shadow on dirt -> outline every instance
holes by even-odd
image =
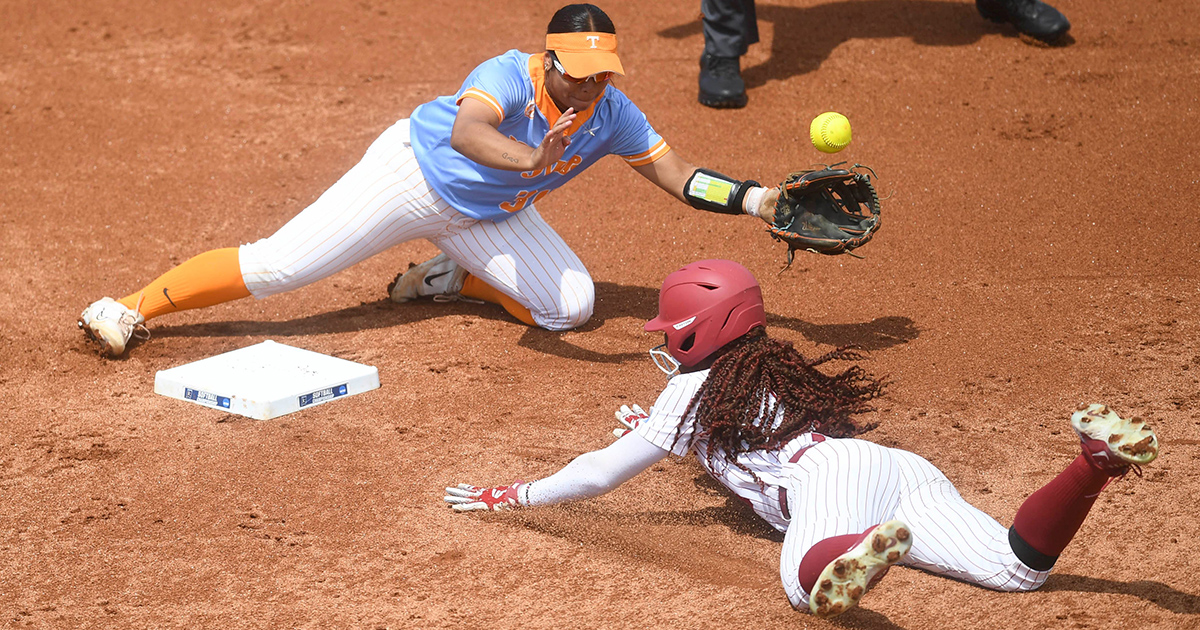
[[[751,509],[733,496],[728,496],[725,505],[717,507],[708,507],[691,510],[665,511],[658,511],[639,513],[630,521],[646,525],[680,525],[703,526],[721,525],[738,534],[782,543],[785,535],[771,527],[754,513]]]
[[[726,496],[724,505],[692,509],[617,513],[586,503],[571,504],[538,511],[520,511],[505,515],[504,524],[546,534],[670,569],[719,586],[733,584],[747,588],[758,588],[780,596],[776,559],[766,567],[746,554],[738,544],[728,547],[716,543],[719,537],[706,538],[704,533],[714,526],[725,528],[736,535],[757,538],[781,544],[785,536],[756,515],[749,506],[730,494],[707,474],[699,472],[692,481],[702,493],[717,493]],[[901,629],[883,614],[862,608],[856,608],[830,621],[836,626],[846,628]],[[704,549],[705,553],[696,553],[697,546]]]
[[[839,45],[854,39],[908,38],[918,45],[935,46],[967,46],[976,43],[985,35],[1000,33],[1017,40],[1018,34],[1011,26],[992,23],[981,17],[972,2],[938,2],[922,0],[875,0],[863,2],[835,2],[807,7],[789,7],[760,4],[756,7],[760,29],[773,28],[770,55],[763,64],[743,68],[743,77],[748,88],[757,87],[774,80],[781,80],[815,71]],[[701,21],[697,20],[658,31],[660,36],[676,40],[702,34]],[[1059,44],[1069,44],[1074,41],[1068,36]],[[878,59],[880,66],[885,68],[886,60]]]
[[[278,338],[333,334],[394,327],[397,334],[403,334],[403,325],[434,318],[464,315],[519,324],[497,306],[488,304],[415,302],[400,305],[381,299],[359,305],[288,320],[271,322],[243,320],[172,326],[154,326],[154,337],[204,337],[267,336]],[[653,318],[657,310],[658,289],[601,282],[596,284],[597,301],[593,318],[581,327],[565,333],[527,327],[517,344],[522,347],[559,357],[601,363],[620,363],[645,359],[646,349],[623,353],[608,353],[589,350],[573,343],[567,338],[599,329],[609,320],[630,318],[640,323]],[[906,343],[918,337],[919,331],[911,319],[899,316],[880,317],[868,322],[845,324],[813,324],[801,319],[767,312],[768,325],[797,332],[812,342],[836,347],[854,345],[866,351],[874,351]]]
[[[1126,582],[1068,574],[1052,574],[1039,591],[1067,591],[1131,595],[1152,603],[1161,608],[1175,613],[1196,615],[1200,613],[1200,596],[1183,592],[1163,583],[1143,580]]]
[[[857,606],[832,619],[826,620],[832,625],[843,628],[879,630],[904,630],[902,626],[897,625],[884,615],[861,606]]]
[[[812,342],[838,347],[853,345],[867,351],[878,350],[909,342],[920,334],[912,319],[897,316],[881,317],[866,323],[817,325],[797,318],[770,313],[768,304],[767,322],[768,326],[788,329],[799,333]],[[571,333],[585,332],[599,328],[609,319],[631,318],[639,322],[649,321],[657,314],[658,289],[601,282],[596,284],[597,303],[593,317],[589,322]],[[645,350],[629,353],[607,354],[584,350],[564,339],[564,334],[538,329],[528,329],[519,342],[521,346],[557,356],[595,362],[616,363],[645,359]]]

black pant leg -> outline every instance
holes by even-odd
[[[740,57],[746,53],[749,45],[757,43],[759,39],[754,0],[701,0],[702,21],[705,40],[705,53],[722,57]]]

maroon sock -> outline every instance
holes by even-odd
[[[802,559],[798,569],[799,583],[806,593],[812,593],[815,584],[822,571],[839,556],[860,543],[875,526],[871,526],[864,533],[840,535],[823,539],[815,544],[807,551]]]
[[[1109,474],[1090,465],[1082,453],[1061,473],[1026,499],[1017,512],[1012,529],[1024,543],[1048,559],[1051,565],[1070,541],[1083,522],[1101,490],[1110,478]],[[1031,568],[1045,570],[1031,564],[1022,557]],[[1014,544],[1014,550],[1021,556],[1020,550]]]

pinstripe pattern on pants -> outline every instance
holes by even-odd
[[[429,240],[471,273],[529,308],[537,325],[557,331],[577,327],[591,318],[594,302],[594,285],[583,263],[531,205],[503,222],[476,220],[459,213],[428,186],[408,142],[408,121],[403,119],[383,133],[369,148],[364,158],[313,203],[269,237],[241,247],[239,254],[243,279],[251,294],[260,299],[307,285],[352,266],[398,244],[420,238]]]
[[[780,565],[781,578],[790,603],[795,607],[807,609],[808,595],[799,585],[798,569],[805,552],[820,540],[837,535],[861,533],[873,525],[892,519],[903,520],[913,532],[913,546],[903,564],[1001,591],[1033,590],[1045,582],[1050,572],[1032,570],[1019,561],[1008,545],[1007,530],[991,517],[966,502],[940,470],[918,455],[856,439],[829,439],[806,450],[803,457],[790,467],[788,495],[791,522],[785,534]]]
[[[582,262],[563,240],[542,218],[534,206],[530,205],[510,219],[500,222],[471,219],[449,226],[445,233],[430,240],[455,261],[492,286],[512,297],[530,310],[535,322],[541,327],[551,330],[566,330],[582,325],[592,316],[595,298],[593,281]]]

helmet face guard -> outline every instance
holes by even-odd
[[[679,373],[680,363],[674,359],[666,349],[667,344],[663,343],[649,350],[649,353],[656,366],[669,378],[674,376]]]
[[[694,262],[666,277],[660,291],[658,316],[646,323],[644,329],[651,332],[657,331],[665,333],[667,351],[682,367],[693,367],[730,342],[742,336],[757,326],[765,326],[765,314],[760,287],[751,273],[744,267],[733,261],[714,259]]]

